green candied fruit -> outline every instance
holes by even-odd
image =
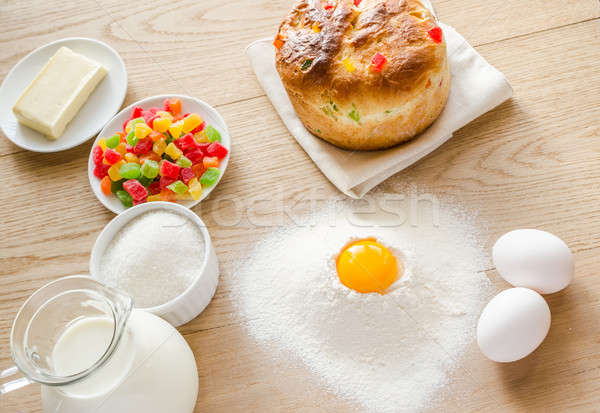
[[[213,126],[210,125],[206,127],[206,135],[209,141],[212,142],[221,142],[221,135],[218,130],[213,127]]]
[[[174,182],[167,186],[167,188],[174,192],[178,194],[183,194],[187,192],[189,188],[188,187],[188,186],[181,181],[179,180],[178,180]]]
[[[127,163],[123,165],[122,165],[119,171],[119,173],[123,178],[128,179],[137,179],[140,175],[140,165],[136,163]]]
[[[348,115],[351,119],[358,123],[360,122],[360,114],[358,110],[354,103],[352,103],[352,110]]]
[[[192,166],[192,162],[186,157],[182,155],[183,156],[180,156],[176,163],[178,165],[183,168],[189,167]]]
[[[130,194],[124,190],[118,190],[115,195],[116,195],[124,206],[128,208],[132,206],[133,204],[133,200]]]
[[[141,175],[138,179],[137,177],[138,182],[140,182],[144,187],[148,187],[153,181],[153,179],[142,176]]]
[[[134,146],[137,144],[138,140],[135,136],[135,128],[131,128],[130,132],[126,135],[126,141],[130,146]]]
[[[209,167],[203,174],[200,179],[200,183],[204,186],[208,187],[212,186],[216,183],[219,178],[220,174],[220,170],[217,168],[213,167]]]
[[[123,190],[123,184],[125,181],[125,179],[122,179],[118,181],[111,181],[111,192],[115,195],[117,191],[122,190]]]
[[[120,136],[117,134],[115,134],[106,139],[106,144],[109,148],[113,149],[117,147],[119,145],[120,141]]]
[[[148,178],[153,179],[158,175],[159,171],[159,167],[157,162],[149,159],[146,159],[143,163],[141,167],[141,173],[144,177]]]

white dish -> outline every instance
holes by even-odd
[[[142,309],[161,317],[176,327],[186,323],[194,318],[202,312],[210,302],[216,290],[218,284],[219,270],[217,257],[205,224],[196,214],[189,209],[179,204],[167,202],[152,202],[138,205],[128,209],[111,220],[98,236],[92,250],[90,260],[90,273],[92,277],[100,281],[99,275],[100,263],[106,249],[114,237],[129,221],[142,214],[149,211],[163,209],[187,217],[198,227],[204,238],[205,246],[205,253],[204,262],[200,274],[185,291],[173,299],[161,305]]]
[[[169,94],[167,95],[160,95],[147,98],[134,103],[124,109],[110,120],[98,135],[91,148],[88,163],[88,173],[90,184],[94,193],[103,205],[114,213],[118,214],[126,210],[118,198],[112,194],[107,196],[102,191],[100,187],[100,180],[92,173],[95,167],[92,156],[92,152],[97,143],[102,137],[106,138],[118,132],[122,131],[122,126],[126,119],[128,119],[134,106],[140,106],[145,109],[152,107],[162,107],[163,102],[166,98],[175,97],[181,100],[183,113],[190,112],[194,112],[198,114],[205,120],[207,125],[211,125],[221,133],[222,145],[229,149],[229,153],[219,164],[220,174],[218,180],[212,187],[204,188],[202,195],[198,200],[193,200],[177,201],[177,203],[189,208],[191,208],[207,197],[220,181],[224,174],[228,163],[231,152],[231,147],[230,136],[225,121],[217,111],[206,103],[198,99],[183,95]]]
[[[36,152],[56,152],[72,148],[93,137],[112,116],[118,111],[124,100],[127,88],[127,74],[124,62],[116,51],[105,43],[94,39],[82,38],[65,38],[45,45],[31,52],[15,65],[8,74],[0,87],[0,125],[5,135],[15,144],[24,149]],[[55,140],[50,139],[38,132],[20,124],[12,112],[12,108],[19,97],[41,69],[59,48],[65,46],[104,65],[108,70],[106,77],[102,80],[74,118],[68,125],[62,136]]]

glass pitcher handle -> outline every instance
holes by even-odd
[[[24,376],[14,378],[10,381],[4,383],[0,383],[0,396],[4,394],[18,389],[33,383],[34,382]],[[17,367],[14,366],[0,372],[0,381],[3,381],[8,378],[13,376],[17,376],[21,374]]]

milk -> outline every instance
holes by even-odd
[[[118,346],[107,362],[84,379],[76,383],[58,387],[42,386],[42,401],[45,412],[62,413],[159,413],[170,412],[185,413],[193,411],[198,391],[198,374],[193,354],[183,337],[168,322],[141,310],[133,310]],[[89,317],[73,322],[57,341],[53,350],[51,363],[58,374],[73,374],[89,368],[103,355],[111,340],[113,332],[113,322],[109,318]]]

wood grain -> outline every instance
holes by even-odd
[[[600,145],[600,20],[600,4],[594,0],[534,0],[526,4],[512,0],[442,0],[434,3],[441,20],[456,27],[488,61],[505,73],[516,91],[513,99],[466,126],[436,152],[382,184],[379,190],[400,192],[413,185],[441,199],[475,211],[489,235],[489,244],[504,231],[519,227],[537,227],[556,233],[570,245],[576,257],[576,280],[570,288],[548,298],[554,318],[550,335],[539,350],[518,364],[498,365],[485,361],[474,346],[469,350],[458,379],[447,388],[444,411],[597,411],[600,400],[600,263],[597,257],[600,245]],[[34,47],[66,36],[93,36],[111,44],[123,56],[129,72],[129,87],[125,105],[154,93],[189,93],[217,106],[231,128],[233,157],[224,180],[206,201],[194,209],[208,224],[223,270],[215,299],[201,316],[180,328],[194,351],[201,374],[197,412],[274,411],[347,411],[353,407],[333,396],[304,368],[276,362],[248,337],[230,296],[237,257],[243,256],[279,217],[277,213],[281,205],[292,205],[316,189],[324,197],[339,196],[285,129],[255,79],[242,52],[252,40],[271,35],[293,1],[180,1],[176,5],[153,0],[124,6],[122,2],[106,0],[76,2],[55,1],[1,2],[0,13],[12,22],[0,34],[0,74],[3,78],[14,64]],[[11,365],[8,341],[10,326],[19,305],[37,288],[58,276],[88,272],[89,252],[99,231],[113,216],[93,196],[85,174],[89,144],[56,154],[38,154],[22,151],[4,138],[0,140],[0,185],[5,206],[0,226],[0,368]],[[40,412],[38,385],[0,400],[1,412]],[[482,268],[497,285],[504,286],[493,269]]]

